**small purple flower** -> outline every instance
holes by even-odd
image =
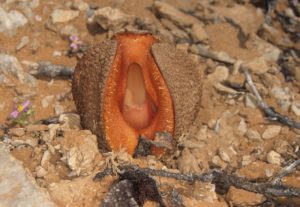
[[[79,40],[78,36],[74,35],[70,36],[69,38],[71,42],[70,46],[73,50],[77,51],[75,50],[78,50],[79,46],[83,44],[83,42]]]
[[[9,115],[13,118],[17,118],[19,114],[20,113],[16,110],[15,110]]]
[[[27,100],[21,104],[20,104],[15,107],[15,110],[9,115],[13,118],[17,118],[18,117],[20,113],[28,111],[30,103],[30,102],[31,101]]]

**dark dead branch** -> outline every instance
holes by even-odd
[[[126,206],[135,207],[142,206],[146,200],[151,200],[157,202],[159,205],[159,207],[166,207],[165,203],[164,203],[157,186],[155,180],[142,170],[140,170],[134,166],[129,165],[129,166],[120,167],[119,180],[113,184],[103,201],[102,207],[119,206]],[[94,180],[98,180],[103,178],[104,176],[110,174],[108,173],[113,173],[111,169],[108,168],[99,174],[99,173],[95,176]]]
[[[50,117],[46,119],[43,119],[37,122],[39,123],[47,125],[54,124],[58,124],[59,122],[59,117],[57,116],[52,116],[54,117]]]
[[[300,197],[300,189],[296,188],[287,187],[280,184],[275,184],[268,182],[251,182],[244,178],[238,177],[234,175],[230,175],[226,172],[222,170],[213,170],[209,172],[201,174],[187,174],[170,172],[166,171],[147,168],[141,168],[135,165],[126,165],[124,166],[118,166],[122,173],[118,176],[122,176],[123,173],[134,172],[140,172],[147,175],[152,176],[164,177],[171,178],[181,181],[196,182],[194,181],[209,182],[215,184],[217,188],[227,191],[227,189],[231,186],[253,192],[265,195],[268,197],[272,196],[273,197],[285,196],[288,197]],[[95,176],[94,180],[99,180],[103,178],[103,175],[106,175],[110,171],[105,169],[104,171],[99,173]]]
[[[259,108],[264,112],[267,118],[273,121],[275,121],[287,126],[294,128],[300,129],[300,123],[293,120],[286,116],[282,115],[274,110],[274,108],[268,106],[264,101],[260,95],[257,89],[254,84],[250,73],[247,69],[244,68],[242,69],[246,78],[246,81],[249,86],[252,93],[253,93],[256,98]]]
[[[74,72],[74,68],[67,67],[63,65],[57,65],[47,61],[45,61],[39,63],[37,69],[35,70],[30,71],[30,74],[36,76],[36,77],[43,76],[51,78],[63,77],[67,77],[68,78],[72,76]]]

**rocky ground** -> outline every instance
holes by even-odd
[[[28,204],[35,206],[99,206],[117,177],[109,175],[98,181],[92,181],[95,174],[108,166],[115,166],[125,164],[136,164],[143,167],[174,172],[201,174],[212,169],[222,169],[228,172],[251,181],[270,181],[281,171],[300,157],[300,123],[288,126],[284,123],[266,117],[256,96],[246,82],[246,76],[242,69],[246,68],[264,102],[276,111],[292,120],[300,120],[300,37],[300,5],[298,1],[277,0],[277,5],[273,6],[275,1],[265,1],[270,3],[266,12],[262,1],[254,0],[188,0],[143,1],[135,0],[98,1],[92,0],[49,1],[29,0],[0,0],[0,167],[0,206],[24,206]],[[100,154],[98,150],[96,137],[88,131],[81,128],[71,94],[71,77],[78,58],[94,43],[103,41],[112,37],[115,33],[125,31],[134,32],[143,30],[150,32],[188,52],[198,64],[199,75],[202,79],[201,102],[195,123],[190,130],[178,139],[176,150],[166,158],[167,162],[160,161],[153,156],[133,159],[124,152]],[[273,197],[240,189],[232,186],[224,192],[219,192],[216,186],[212,183],[178,181],[174,179],[154,176],[158,189],[168,206],[300,206],[300,198]],[[300,188],[300,170],[296,168],[282,179],[282,183],[291,188]],[[154,202],[147,201],[144,206],[157,206]]]

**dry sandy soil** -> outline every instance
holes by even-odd
[[[107,176],[100,181],[93,181],[93,177],[106,166],[116,166],[122,164],[137,164],[142,167],[147,167],[181,173],[204,173],[211,169],[223,169],[228,172],[252,181],[270,181],[284,168],[299,158],[300,130],[268,119],[260,109],[254,96],[245,81],[245,75],[239,68],[248,67],[253,81],[264,101],[278,112],[294,120],[300,120],[300,80],[299,3],[294,0],[295,7],[290,6],[292,1],[278,1],[276,7],[268,13],[267,24],[262,1],[238,0],[188,0],[168,0],[160,2],[149,0],[100,0],[40,1],[36,0],[12,1],[0,0],[0,141],[9,151],[11,155],[20,161],[38,189],[47,193],[46,198],[58,206],[99,206],[112,185],[119,177]],[[94,43],[105,41],[117,32],[146,30],[188,52],[197,64],[202,87],[198,94],[201,99],[195,124],[184,134],[177,139],[175,149],[162,161],[153,156],[132,159],[126,152],[100,153],[97,148],[96,136],[81,128],[71,92],[71,76],[37,74],[41,68],[72,71],[85,49]],[[216,186],[210,183],[178,181],[170,178],[154,177],[163,198],[169,206],[300,206],[299,198],[287,199],[283,197],[275,198],[232,187],[226,192],[216,192]],[[8,119],[18,100],[30,100],[30,106],[34,112],[34,122],[21,126]],[[15,10],[26,16],[27,23],[16,28],[1,24],[2,9],[7,12]],[[283,184],[291,187],[300,188],[300,172],[299,167],[282,179]],[[72,34],[78,36],[80,50],[72,53],[69,38]],[[59,117],[52,123],[40,122],[51,117]],[[109,16],[95,11],[107,12],[110,8],[116,9]],[[155,202],[147,201],[143,206],[158,206]],[[12,62],[5,64],[8,57],[16,57]],[[55,19],[55,11],[62,11]],[[50,61],[50,66],[42,65],[46,61]],[[12,193],[11,198],[20,201]]]

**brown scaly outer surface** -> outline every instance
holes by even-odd
[[[200,80],[200,74],[196,69],[196,65],[194,61],[189,57],[187,53],[182,50],[176,48],[173,45],[165,43],[155,43],[152,47],[151,51],[154,58],[168,86],[168,88],[172,98],[175,112],[175,130],[174,137],[177,138],[186,130],[192,125],[194,121],[199,109],[197,107],[201,97],[200,90],[201,85]]]
[[[89,129],[98,136],[98,144],[101,149],[110,149],[105,139],[104,134],[104,128],[100,119],[103,110],[102,101],[104,97],[106,80],[108,75],[116,53],[117,43],[115,40],[110,40],[98,44],[93,47],[87,51],[83,58],[79,61],[75,69],[72,85],[72,91],[75,104],[81,118],[81,122],[84,128]]]

